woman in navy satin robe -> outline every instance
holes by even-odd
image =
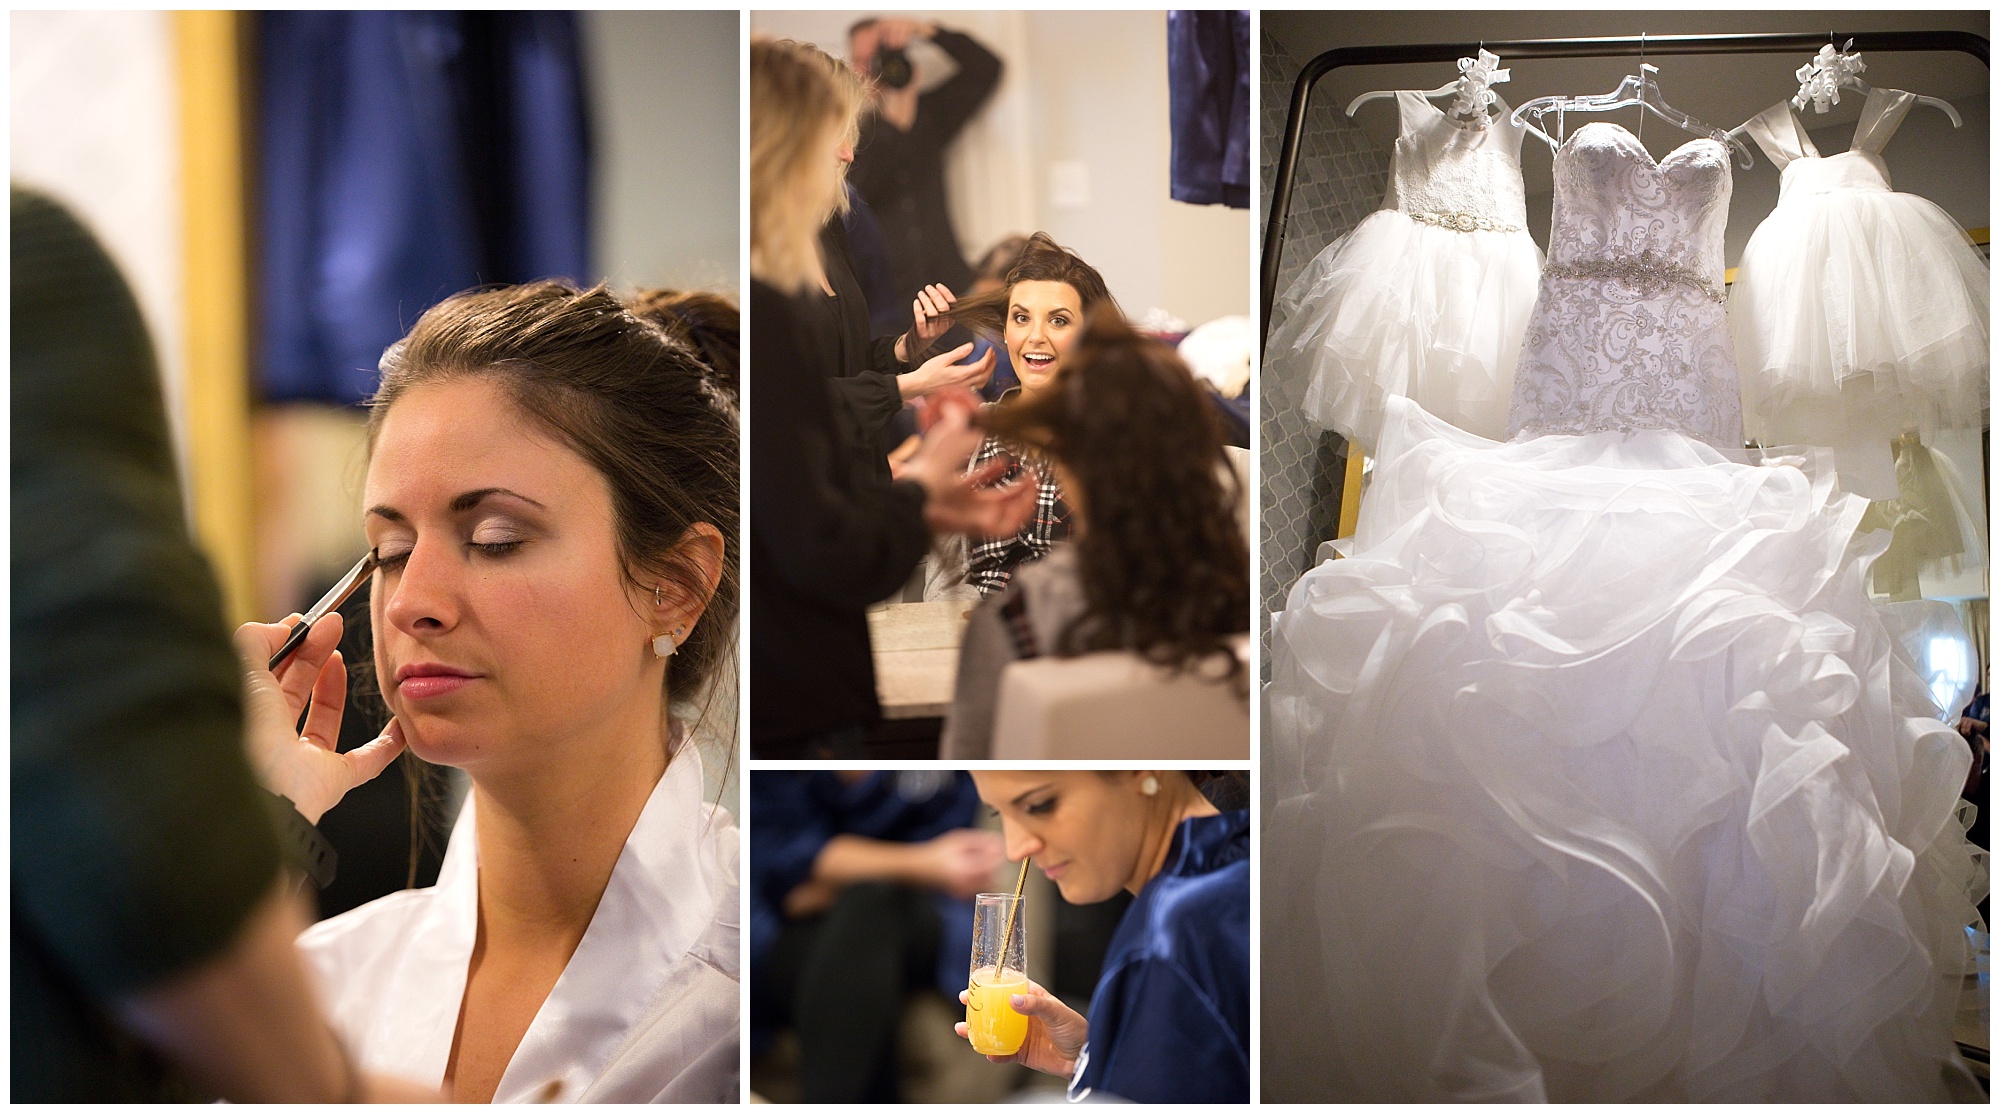
[[[1247,808],[1219,811],[1188,773],[1176,771],[981,771],[972,773],[982,799],[1000,814],[1010,861],[1030,856],[1072,904],[1106,901],[1122,889],[1137,895],[1112,937],[1086,1019],[1035,984],[1012,1002],[1029,1019],[1028,1036],[1015,1056],[990,1058],[1069,1077],[1072,1100],[1094,1097],[1146,1102],[1249,1102],[1249,1081],[1249,816]]]

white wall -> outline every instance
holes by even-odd
[[[734,10],[709,12],[596,11],[583,13],[582,24],[595,132],[596,173],[593,202],[593,250],[597,270],[617,287],[660,286],[737,292],[739,280],[739,131],[740,15]]]
[[[184,465],[183,257],[177,96],[171,18],[167,12],[13,12],[10,18],[10,176],[15,183],[41,190],[66,203],[99,238],[133,289],[155,346],[172,430]]]
[[[952,159],[950,190],[962,248],[970,259],[1005,232],[1046,231],[1099,269],[1126,311],[1135,316],[1158,306],[1194,325],[1224,314],[1249,313],[1252,245],[1249,211],[1178,203],[1169,198],[1170,143],[1164,12],[1033,12],[906,12],[974,35],[1005,59],[1009,69],[995,100],[961,139]],[[846,28],[853,20],[880,12],[758,12],[752,13],[752,28],[758,32],[810,41],[844,57]],[[1077,204],[1057,205],[1051,176],[1080,170],[1088,195]]]

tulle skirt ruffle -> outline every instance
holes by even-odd
[[[1769,444],[1839,445],[1863,436],[1885,444],[1903,431],[1979,426],[1988,404],[1989,267],[1956,223],[1934,204],[1913,194],[1846,189],[1783,200],[1754,233],[1742,254],[1728,308],[1743,390],[1746,433]]]
[[[1515,369],[1540,276],[1541,254],[1527,232],[1454,231],[1419,222],[1396,210],[1379,210],[1323,250],[1280,297],[1276,316],[1282,320],[1266,346],[1266,369],[1279,376],[1286,398],[1310,421],[1370,448],[1375,444],[1387,397],[1404,396],[1458,427],[1489,437],[1503,436]]]
[[[1863,501],[1837,492],[1820,459],[1749,467],[1671,431],[1552,436],[1501,446],[1467,435],[1398,400],[1389,403],[1371,488],[1347,556],[1306,572],[1273,622],[1265,771],[1263,965],[1266,1099],[1905,1100],[1938,1097],[1955,1055],[1948,1027],[1981,873],[1955,812],[1970,757],[1868,600],[1861,578],[1886,536],[1851,545]]]

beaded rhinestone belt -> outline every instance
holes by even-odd
[[[1463,232],[1480,231],[1514,232],[1523,230],[1523,226],[1505,224],[1468,212],[1451,211],[1447,212],[1412,212],[1407,214],[1412,220],[1451,230]]]
[[[1722,290],[1695,269],[1682,264],[1667,262],[1650,249],[1633,256],[1595,258],[1566,263],[1551,263],[1544,268],[1544,275],[1549,277],[1579,279],[1611,279],[1649,294],[1659,294],[1667,285],[1678,284],[1692,287],[1709,300],[1720,303],[1726,300]]]

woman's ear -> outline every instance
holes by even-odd
[[[692,631],[718,587],[722,574],[725,551],[725,541],[720,531],[708,522],[697,522],[686,529],[667,558],[670,563],[681,564],[694,570],[700,585],[699,595],[691,594],[685,585],[666,583],[656,602],[660,611],[654,616],[658,620],[674,619],[677,625]]]

